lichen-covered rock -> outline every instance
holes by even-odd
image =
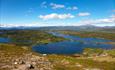
[[[2,67],[0,67],[0,69],[4,69],[13,70],[52,70],[53,68],[53,67],[49,61],[47,61],[49,60],[45,58],[45,57],[32,54],[33,53],[28,53],[30,54],[26,54],[21,57],[16,57],[18,58],[15,57],[9,60],[8,58],[9,62],[9,64],[5,63],[7,64],[2,65]]]

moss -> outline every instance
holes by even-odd
[[[47,57],[52,63],[52,65],[53,63],[56,69],[57,70],[61,69],[59,70],[63,69],[61,70],[72,70],[70,69],[75,70],[83,70],[83,68],[97,68],[105,70],[114,70],[115,68],[114,66],[115,62],[103,62],[95,61],[91,59],[87,59],[77,58],[69,56],[59,55],[48,55]],[[64,60],[69,62],[69,64],[65,64],[63,65],[62,61]],[[81,65],[83,66],[81,67],[76,67],[75,64],[77,63]]]
[[[107,50],[105,51],[109,54],[108,55],[115,57],[115,49],[111,49],[113,50]]]
[[[99,55],[103,53],[105,51],[103,49],[97,48],[85,48],[83,52],[84,54],[88,56],[93,55]]]

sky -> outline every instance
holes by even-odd
[[[115,0],[0,0],[0,24],[5,25],[19,25],[36,26],[71,26],[88,25],[105,26],[115,26]]]

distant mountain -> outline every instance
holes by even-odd
[[[39,30],[73,30],[77,31],[75,30],[80,31],[102,31],[115,32],[115,26],[109,26],[101,27],[90,25],[74,26],[53,26],[41,27],[37,27],[33,26],[35,27],[29,26],[12,26],[0,25],[0,29],[13,30],[26,29]]]

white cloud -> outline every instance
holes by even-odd
[[[97,22],[104,23],[114,23],[115,25],[115,15],[111,15],[109,18],[99,19],[98,18]]]
[[[56,8],[60,9],[58,8],[64,8],[65,6],[61,4],[50,3],[52,4],[49,5],[53,8],[51,9],[58,9]]]
[[[77,10],[78,9],[75,5],[73,8],[73,10]]]
[[[75,6],[71,7],[68,7],[65,9],[70,10],[77,10],[79,8]]]
[[[111,18],[115,18],[115,14],[110,16]]]
[[[76,6],[70,6],[68,7],[64,6],[66,5],[53,3],[47,4],[47,2],[45,1],[41,3],[41,7],[46,8],[49,6],[50,7],[53,9],[62,9],[73,10],[77,10],[79,8]]]
[[[87,12],[82,12],[77,14],[79,15],[77,16],[89,16],[91,14]]]
[[[6,28],[15,27],[25,26],[28,27],[35,27],[39,25],[37,24],[32,23],[24,24],[17,24],[13,23],[9,23],[7,24],[1,24],[0,27],[8,27]]]
[[[44,20],[53,19],[65,19],[70,18],[74,18],[74,16],[70,14],[61,14],[53,13],[51,14],[45,15],[41,15],[38,17]]]
[[[77,22],[80,24],[112,24],[110,23],[115,24],[115,18],[104,18],[102,19],[94,19],[96,20],[91,19],[87,20],[89,19],[85,20],[84,20]]]
[[[106,18],[104,19],[100,19],[96,21],[98,22],[102,23],[100,22],[105,23],[111,23],[115,22],[115,19],[111,18]]]
[[[47,8],[47,4],[46,6],[47,2],[45,1],[41,3],[41,7],[46,8]]]

